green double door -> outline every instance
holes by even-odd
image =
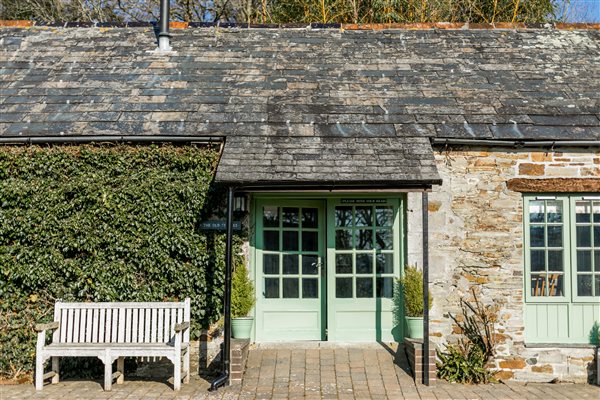
[[[254,272],[257,298],[255,336],[256,341],[326,340],[335,341],[391,341],[402,334],[394,326],[392,297],[395,277],[399,276],[401,269],[402,224],[401,199],[367,198],[341,198],[290,200],[264,198],[255,201]]]

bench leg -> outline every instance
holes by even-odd
[[[112,365],[110,357],[107,357],[107,359],[102,361],[104,361],[104,390],[107,391],[111,391],[112,387]]]
[[[174,366],[174,389],[175,391],[179,391],[181,387],[181,353],[179,350],[175,355],[173,362]]]
[[[124,357],[119,357],[117,360],[117,371],[121,373],[120,374],[116,381],[117,384],[121,384],[124,383]]]
[[[36,354],[36,359],[35,380],[35,387],[37,391],[42,390],[43,386],[44,364],[42,356],[40,355],[38,350]]]
[[[59,383],[59,378],[60,368],[59,357],[52,357],[52,371],[56,372],[55,373],[55,374],[52,378],[52,384],[56,384]]]
[[[190,379],[190,352],[189,345],[184,356],[184,361],[183,359],[185,375],[183,382],[185,383],[189,383]]]

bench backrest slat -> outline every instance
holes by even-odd
[[[55,306],[55,321],[60,321],[60,329],[56,330],[53,336],[53,342],[58,343],[171,343],[174,339],[174,324],[190,320],[189,298],[183,302],[160,302],[96,303],[69,303],[57,302]],[[189,342],[189,330],[184,333],[182,341]]]

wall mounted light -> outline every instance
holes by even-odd
[[[247,212],[248,210],[248,202],[247,195],[244,193],[236,193],[234,197],[233,211],[238,212]]]

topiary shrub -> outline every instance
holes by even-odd
[[[245,262],[238,262],[233,272],[232,279],[231,310],[232,318],[247,317],[250,313],[255,302],[255,296],[253,283],[249,278],[248,270]]]
[[[399,290],[395,291],[397,296],[401,296],[404,304],[405,317],[422,317],[424,313],[423,290],[423,272],[412,266],[406,266],[403,275],[397,281]],[[432,299],[430,294],[429,296],[429,306],[431,309],[432,303]],[[395,301],[396,304],[401,302],[399,301]]]

